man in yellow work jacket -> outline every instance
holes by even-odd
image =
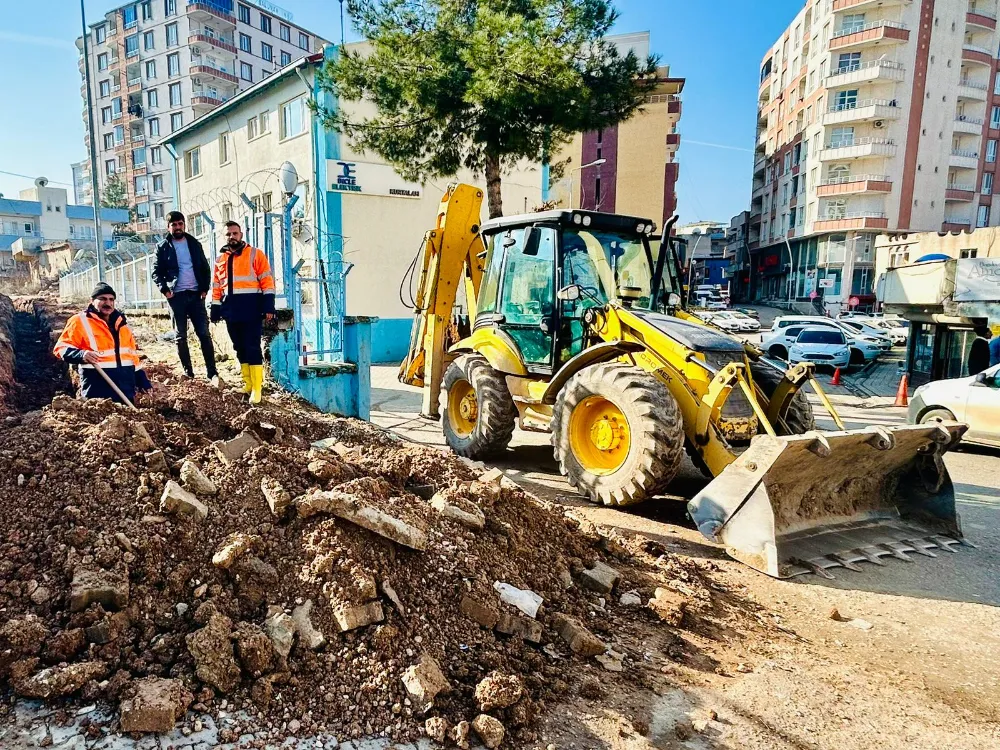
[[[244,384],[244,392],[250,394],[250,403],[261,402],[263,381],[263,359],[261,345],[263,320],[273,318],[275,309],[275,284],[265,252],[244,243],[241,226],[233,220],[225,224],[227,241],[216,261],[213,277],[211,316],[212,322],[224,321],[241,366]]]

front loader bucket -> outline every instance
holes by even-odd
[[[755,436],[750,447],[687,504],[690,514],[703,535],[726,545],[729,556],[772,576],[784,578],[811,572],[832,578],[827,569],[835,567],[858,569],[857,563],[865,561],[881,565],[883,556],[909,560],[908,553],[934,557],[937,549],[953,552],[952,545],[963,544],[952,482],[942,460],[942,454],[957,443],[968,426],[954,423],[887,428],[875,427],[839,432],[814,432],[793,436]]]

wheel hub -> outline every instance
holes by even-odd
[[[475,422],[478,415],[478,407],[476,398],[474,392],[468,392],[461,400],[459,404],[459,412],[462,418],[470,422]]]
[[[614,416],[610,417],[606,416],[594,422],[591,428],[590,438],[599,451],[611,451],[618,447],[621,443],[624,431],[622,426]]]

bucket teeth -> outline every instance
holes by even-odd
[[[862,572],[862,568],[839,554],[831,554],[826,557],[847,569],[858,572]]]
[[[885,566],[884,562],[880,559],[878,555],[871,552],[866,549],[858,549],[857,553],[865,558],[867,561],[879,566]]]
[[[928,557],[937,558],[936,554],[931,552],[925,547],[923,543],[906,540],[905,543],[912,547],[912,552]]]
[[[813,573],[828,580],[835,580],[835,577],[823,567],[810,560],[805,560],[801,561],[795,561],[796,563],[801,565]]]
[[[904,551],[892,544],[883,544],[878,546],[878,548],[886,550],[891,556],[906,562],[913,562],[913,560],[904,553]],[[909,551],[911,550],[904,550]]]

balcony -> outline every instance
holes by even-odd
[[[821,124],[825,126],[834,125],[851,122],[864,122],[889,119],[898,119],[901,111],[895,100],[869,99],[867,100],[859,100],[831,106],[821,119]]]
[[[946,217],[943,222],[941,231],[946,232],[954,232],[969,231],[971,228],[971,220],[958,217]]]
[[[987,100],[988,84],[970,79],[961,79],[956,93],[959,99],[965,99],[982,102]]]
[[[670,133],[666,135],[666,145],[670,148],[675,149],[679,147],[680,143],[681,137],[679,133]]]
[[[954,131],[960,133],[965,133],[980,136],[982,132],[984,122],[983,118],[974,117],[963,115],[956,115],[954,126]]]
[[[975,196],[975,186],[962,184],[948,184],[946,190],[945,201],[972,202]]]
[[[755,176],[759,174],[763,174],[765,170],[766,166],[766,159],[763,155],[759,158],[755,159],[753,173]]]
[[[204,32],[190,34],[188,38],[189,44],[207,44],[232,55],[237,55],[238,51],[232,40],[204,33]]]
[[[868,158],[873,157],[890,157],[896,155],[897,147],[894,140],[886,138],[868,137],[861,137],[849,142],[828,143],[826,148],[820,151],[819,156],[821,161]]]
[[[236,17],[230,13],[225,12],[212,5],[194,0],[189,0],[185,10],[190,19],[202,22],[220,20],[234,27],[236,24]]]
[[[891,21],[881,20],[865,24],[835,31],[830,41],[829,46],[831,50],[857,49],[866,46],[876,46],[882,44],[895,44],[909,41],[909,31],[905,24]]]
[[[190,75],[207,75],[235,84],[239,83],[238,78],[232,73],[209,65],[201,64],[195,64],[190,69]]]
[[[756,147],[765,147],[767,143],[768,138],[768,134],[766,129],[762,129],[758,134],[756,142]]]
[[[992,66],[993,59],[991,50],[980,46],[969,43],[964,43],[962,50],[962,60],[965,61],[990,66]]]
[[[814,223],[813,231],[838,231],[856,229],[886,229],[888,225],[888,220],[885,212],[865,211],[833,214],[819,217]]]
[[[129,79],[127,82],[127,93],[135,93],[141,90],[142,86],[142,82],[141,78],[136,78],[134,79]]]
[[[131,144],[142,145],[145,143],[145,136],[141,133],[136,134],[130,134],[129,141]]]
[[[678,118],[681,116],[682,108],[680,99],[675,98],[668,102],[667,107],[668,116],[674,116]]]
[[[891,191],[892,183],[890,177],[886,175],[864,174],[860,175],[851,175],[829,178],[820,182],[816,191],[818,197],[828,197],[853,194],[872,193],[886,193]]]
[[[970,169],[978,169],[979,155],[977,151],[966,149],[952,149],[949,161],[949,166],[957,168]]]
[[[824,84],[830,88],[879,80],[884,81],[902,81],[904,77],[904,68],[902,64],[887,60],[874,60],[866,62],[853,64],[831,69]]]
[[[975,31],[982,30],[995,31],[997,23],[996,15],[989,11],[971,8],[966,14],[966,25],[974,28],[971,29]]]
[[[904,4],[910,2],[910,0],[833,0],[832,9],[834,13],[849,11],[853,12],[857,9],[863,9],[870,6],[887,7]]]
[[[192,97],[191,104],[195,107],[199,107],[216,108],[227,101],[232,97],[216,94],[200,93],[196,92]],[[668,135],[668,139],[671,137]]]

